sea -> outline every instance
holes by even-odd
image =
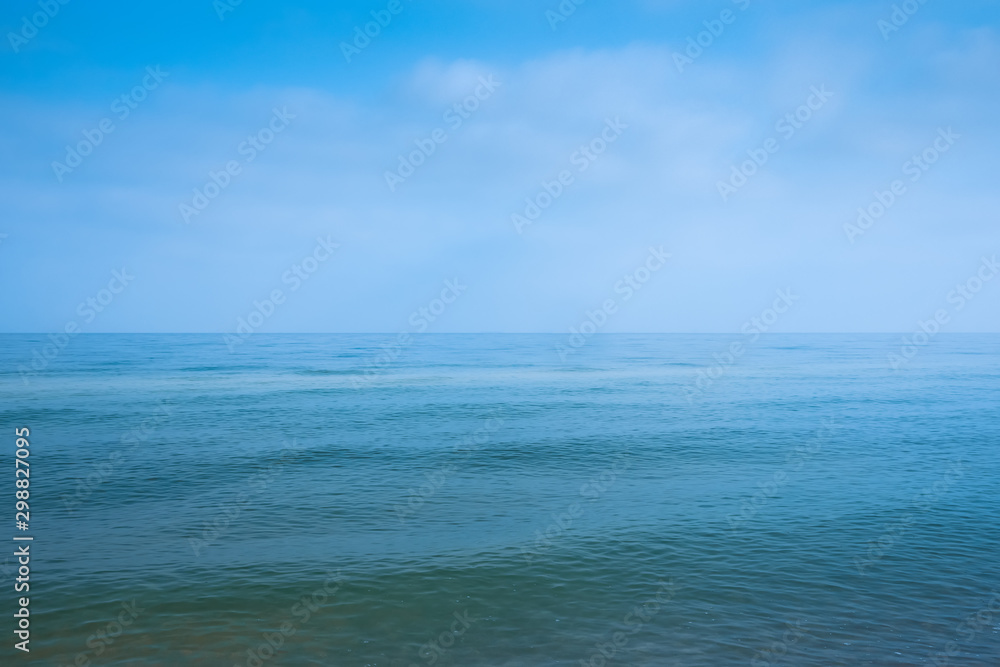
[[[7,552],[0,556],[3,665],[420,666],[659,666],[1000,665],[1000,335],[942,334],[917,346],[896,335],[599,335],[568,342],[565,335],[420,335],[402,342],[394,335],[253,335],[232,346],[219,335],[0,335],[0,415]],[[15,524],[16,467],[30,470],[26,528]],[[30,652],[17,650],[20,600],[28,597]],[[27,579],[14,551],[30,550]]]

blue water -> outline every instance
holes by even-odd
[[[897,371],[886,359],[900,348],[898,335],[773,335],[751,342],[740,336],[599,335],[563,360],[555,350],[565,336],[437,335],[385,352],[391,335],[253,335],[232,354],[218,335],[78,335],[40,369],[20,373],[54,350],[45,336],[0,335],[0,415],[6,456],[13,457],[15,426],[31,428],[31,654],[23,656],[5,641],[3,664],[80,665],[676,665],[921,665],[946,660],[958,665],[1000,665],[1000,385],[1000,336],[940,335]],[[735,340],[748,344],[746,353],[730,365],[723,354]],[[7,584],[0,603],[13,614],[15,594]],[[119,627],[123,601],[140,610]]]

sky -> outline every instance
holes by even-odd
[[[1000,153],[1000,5],[983,0],[906,2],[713,0],[533,1],[518,0],[289,2],[186,0],[164,3],[7,0],[0,11],[0,193],[0,332],[57,332],[73,323],[83,332],[354,332],[567,332],[589,320],[599,332],[737,332],[773,307],[769,332],[912,332],[936,317],[948,332],[1000,332],[997,158]]]

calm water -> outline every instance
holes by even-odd
[[[952,665],[1000,665],[1000,462],[1000,336],[940,336],[897,372],[886,361],[899,336],[771,336],[752,343],[734,365],[715,362],[739,336],[602,336],[562,360],[555,349],[564,336],[427,336],[393,353],[397,358],[366,374],[391,336],[255,336],[230,354],[220,336],[79,336],[25,383],[18,372],[47,341],[41,336],[0,336],[0,417],[11,457],[16,425],[31,428],[32,652],[15,664],[172,665],[705,665],[921,665],[950,649]],[[5,586],[3,616],[14,611],[13,593]],[[14,655],[9,626],[2,660]]]

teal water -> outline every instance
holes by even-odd
[[[886,360],[899,349],[899,336],[771,335],[751,343],[741,336],[598,336],[563,360],[556,351],[565,336],[438,335],[385,351],[392,336],[255,334],[231,354],[220,336],[78,335],[39,370],[46,336],[0,336],[0,418],[7,456],[13,457],[15,426],[31,428],[32,652],[21,656],[9,638],[1,649],[4,664],[70,665],[677,665],[1000,665],[1000,385],[1000,336],[940,335],[897,371]],[[15,593],[6,585],[2,612],[12,630]],[[729,365],[724,355],[733,340],[747,343],[746,353]],[[12,579],[13,556],[6,556],[4,580]]]

